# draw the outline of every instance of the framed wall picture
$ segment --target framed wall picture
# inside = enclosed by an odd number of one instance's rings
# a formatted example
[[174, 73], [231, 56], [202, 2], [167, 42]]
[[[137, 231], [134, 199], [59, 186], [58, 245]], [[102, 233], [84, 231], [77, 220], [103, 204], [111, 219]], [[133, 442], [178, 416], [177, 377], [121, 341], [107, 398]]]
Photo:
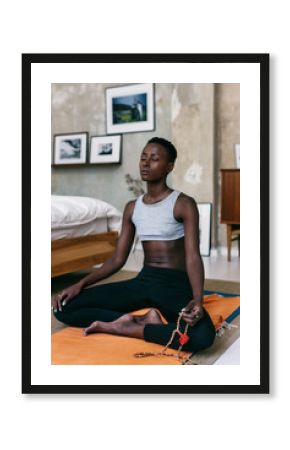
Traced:
[[78, 132], [80, 133], [75, 133], [59, 134], [54, 136], [53, 161], [53, 165], [76, 165], [85, 164], [87, 159], [88, 137], [88, 132]]
[[106, 91], [106, 105], [107, 127], [107, 134], [139, 132], [154, 130], [154, 84], [135, 84], [120, 87], [108, 88]]
[[[269, 194], [269, 54], [229, 54], [22, 54], [22, 91], [23, 95], [22, 134], [23, 157], [22, 162], [22, 185], [23, 195], [22, 222], [23, 226], [22, 257], [22, 393], [137, 394], [262, 394], [269, 393]], [[154, 126], [153, 84], [141, 84], [154, 79], [159, 102], [159, 91], [167, 82], [174, 89], [180, 86], [179, 97], [172, 95], [158, 105], [158, 125], [156, 135], [163, 136], [166, 119], [170, 127], [165, 137], [171, 139], [170, 129], [180, 131], [179, 152], [182, 159], [183, 146], [188, 142], [193, 131], [214, 129], [212, 120], [214, 116], [216, 83], [230, 84], [234, 82], [240, 85], [240, 120], [243, 125], [240, 129], [241, 142], [252, 151], [243, 153], [243, 168], [241, 172], [241, 226], [244, 236], [241, 240], [241, 292], [239, 317], [244, 325], [240, 328], [229, 328], [230, 332], [237, 330], [242, 357], [234, 365], [200, 358], [197, 353], [194, 364], [181, 363], [174, 355], [163, 359], [147, 354], [147, 359], [134, 356], [146, 353], [148, 342], [142, 339], [134, 341], [128, 337], [126, 343], [118, 338], [118, 351], [111, 352], [116, 348], [116, 340], [108, 340], [100, 332], [83, 337], [82, 327], [68, 327], [53, 334], [51, 328], [51, 255], [50, 251], [51, 137], [51, 96], [47, 95], [53, 83], [61, 83], [72, 78], [72, 62], [74, 66], [74, 83], [85, 83], [89, 73], [95, 84], [104, 84], [103, 93], [110, 82], [116, 86], [129, 81], [133, 84], [108, 90], [106, 95], [110, 117], [107, 125], [110, 136], [141, 130], [141, 126], [151, 119], [150, 127]], [[85, 133], [68, 134], [57, 139], [55, 149], [59, 162], [71, 163], [85, 161]], [[200, 85], [208, 84], [212, 102], [208, 118], [196, 123], [196, 130], [191, 130], [196, 107], [194, 94], [190, 100], [193, 108], [189, 108], [183, 87], [191, 84], [195, 95]], [[201, 219], [200, 233], [202, 253], [206, 254], [210, 247], [210, 208], [202, 203], [199, 207]], [[120, 168], [108, 167], [105, 189], [113, 191], [117, 199], [121, 189], [126, 187], [115, 174]], [[146, 94], [146, 113], [142, 120], [133, 114], [131, 103], [126, 103], [124, 99]], [[126, 150], [128, 167], [122, 167], [125, 173], [136, 174], [130, 169], [138, 160], [135, 149], [139, 146], [139, 136], [135, 135]], [[212, 176], [212, 171], [203, 171], [201, 179], [190, 176], [192, 191]], [[64, 149], [64, 158], [60, 158], [63, 141], [80, 140], [71, 146], [72, 156]], [[210, 292], [229, 293], [234, 302], [239, 292], [213, 287]], [[211, 191], [212, 209], [217, 211], [218, 185]], [[113, 99], [121, 99], [116, 109], [121, 115], [113, 121]], [[61, 363], [56, 361], [53, 347], [60, 350]], [[172, 105], [172, 111], [175, 123], [171, 123], [171, 114], [166, 115], [168, 105]], [[113, 149], [100, 137], [107, 152], [113, 154]], [[192, 147], [189, 164], [200, 148]], [[64, 174], [70, 188], [75, 179]], [[180, 178], [186, 175], [188, 165], [186, 160]], [[107, 111], [98, 124], [98, 129], [102, 128]], [[140, 136], [140, 147], [146, 143], [146, 136]], [[211, 152], [212, 163], [217, 163], [216, 153]], [[219, 150], [211, 138], [210, 149]], [[191, 114], [190, 120], [184, 120], [184, 111]], [[124, 362], [124, 350], [132, 362]], [[73, 333], [68, 340], [63, 339], [64, 333]], [[97, 174], [92, 170], [92, 183]], [[96, 362], [102, 349], [101, 361]], [[229, 318], [239, 309], [235, 307]], [[135, 341], [137, 350], [131, 350]], [[92, 124], [96, 120], [91, 114]], [[39, 302], [39, 291], [43, 295]], [[220, 350], [220, 342], [215, 341]], [[89, 358], [83, 362], [85, 354]], [[219, 311], [215, 316], [220, 319]]]
[[202, 256], [210, 256], [211, 240], [211, 227], [212, 211], [212, 207], [211, 203], [198, 203], [199, 217], [199, 226], [200, 248], [200, 252]]
[[115, 136], [92, 136], [90, 142], [89, 164], [100, 164], [121, 163], [121, 141], [122, 139], [120, 134]]

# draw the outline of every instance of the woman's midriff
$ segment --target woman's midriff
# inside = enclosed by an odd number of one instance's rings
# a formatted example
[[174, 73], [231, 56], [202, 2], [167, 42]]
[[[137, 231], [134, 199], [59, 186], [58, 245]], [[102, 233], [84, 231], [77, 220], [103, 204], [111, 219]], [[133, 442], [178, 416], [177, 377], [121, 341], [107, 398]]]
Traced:
[[172, 241], [143, 241], [144, 257], [144, 265], [148, 266], [166, 268], [171, 268], [179, 270], [186, 270], [185, 261], [184, 238]]

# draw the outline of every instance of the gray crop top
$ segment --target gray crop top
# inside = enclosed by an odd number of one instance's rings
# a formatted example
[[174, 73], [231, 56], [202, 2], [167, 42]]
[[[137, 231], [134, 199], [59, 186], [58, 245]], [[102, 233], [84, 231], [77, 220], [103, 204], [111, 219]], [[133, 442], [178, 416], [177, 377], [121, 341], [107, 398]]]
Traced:
[[183, 223], [178, 222], [174, 217], [173, 211], [177, 199], [181, 192], [175, 190], [168, 196], [159, 202], [152, 204], [144, 204], [143, 199], [144, 195], [140, 196], [136, 201], [132, 217], [132, 220], [136, 228], [136, 231], [140, 241], [161, 240], [174, 240], [182, 238], [184, 235], [184, 228]]

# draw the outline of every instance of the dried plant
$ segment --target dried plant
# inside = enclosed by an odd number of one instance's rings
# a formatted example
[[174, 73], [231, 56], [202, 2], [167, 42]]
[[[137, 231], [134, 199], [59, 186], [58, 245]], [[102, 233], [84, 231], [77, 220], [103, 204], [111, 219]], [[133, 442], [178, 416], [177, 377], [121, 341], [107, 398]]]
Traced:
[[144, 190], [143, 188], [142, 181], [141, 179], [134, 179], [130, 174], [126, 174], [125, 177], [126, 182], [128, 185], [128, 190], [133, 192], [134, 196], [137, 197], [138, 197], [146, 192]]

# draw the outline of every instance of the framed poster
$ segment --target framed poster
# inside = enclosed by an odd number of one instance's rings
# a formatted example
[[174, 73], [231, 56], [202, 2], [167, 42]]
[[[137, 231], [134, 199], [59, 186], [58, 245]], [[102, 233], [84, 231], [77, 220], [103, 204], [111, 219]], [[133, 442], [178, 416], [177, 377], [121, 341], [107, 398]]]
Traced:
[[[23, 393], [260, 393], [269, 393], [269, 149], [269, 54], [263, 54], [94, 54], [24, 54], [22, 58], [23, 90], [23, 164], [23, 304], [22, 349], [23, 355], [22, 386]], [[181, 101], [188, 102], [184, 89], [192, 85], [192, 98], [196, 98], [196, 91], [206, 84], [213, 99], [214, 89], [221, 84], [240, 84], [241, 100], [240, 105], [241, 125], [240, 132], [243, 146], [251, 148], [251, 152], [243, 152], [241, 160], [241, 282], [243, 294], [240, 311], [243, 326], [240, 331], [240, 344], [243, 357], [238, 365], [190, 364], [151, 364], [147, 363], [131, 365], [125, 364], [101, 364], [52, 364], [51, 351], [50, 234], [51, 141], [51, 88], [53, 83], [68, 81], [75, 83], [86, 83], [88, 63], [96, 85], [103, 83], [108, 76], [113, 87], [125, 86], [128, 82], [132, 85], [150, 84], [154, 73], [159, 83], [154, 83], [158, 105], [155, 135], [164, 134], [164, 126], [170, 126], [172, 118], [176, 121], [167, 133], [182, 131], [179, 149], [190, 146], [193, 152], [187, 154], [188, 166], [195, 163], [197, 157], [204, 157], [200, 150], [203, 140], [199, 140], [199, 146], [193, 147], [189, 136], [196, 122], [184, 120], [184, 112], [195, 111], [186, 104], [183, 110]], [[187, 181], [182, 175], [178, 181], [187, 183], [188, 188], [195, 190], [211, 177], [205, 168], [214, 166], [214, 156], [203, 165], [198, 163]], [[138, 146], [144, 145], [151, 136], [147, 137], [147, 130], [139, 130], [125, 150], [123, 164], [115, 169], [128, 173], [126, 165], [133, 160], [138, 138]], [[118, 180], [117, 171], [105, 174], [111, 192], [113, 183]], [[171, 92], [172, 96], [162, 103], [161, 91]], [[204, 123], [204, 130], [213, 129], [212, 122]], [[42, 142], [42, 158], [39, 157], [39, 142]], [[113, 191], [119, 195], [120, 182]], [[249, 204], [256, 206], [247, 214]], [[188, 134], [182, 128], [188, 123]], [[246, 296], [251, 289], [251, 302]], [[173, 88], [178, 86], [180, 97]], [[39, 299], [39, 292], [43, 293], [41, 303]], [[68, 182], [74, 186], [75, 178]], [[100, 123], [105, 124], [106, 116]], [[193, 130], [199, 132], [199, 126]]]
[[107, 134], [118, 133], [125, 133], [151, 131], [154, 130], [154, 106], [154, 84], [136, 84], [130, 85], [106, 89], [106, 106], [107, 128]]
[[85, 164], [87, 158], [88, 136], [88, 132], [83, 132], [79, 133], [72, 133], [55, 135], [54, 138], [53, 165], [76, 165]]
[[115, 136], [91, 136], [90, 146], [89, 163], [92, 164], [104, 164], [121, 163], [121, 145], [122, 135], [117, 135]]

